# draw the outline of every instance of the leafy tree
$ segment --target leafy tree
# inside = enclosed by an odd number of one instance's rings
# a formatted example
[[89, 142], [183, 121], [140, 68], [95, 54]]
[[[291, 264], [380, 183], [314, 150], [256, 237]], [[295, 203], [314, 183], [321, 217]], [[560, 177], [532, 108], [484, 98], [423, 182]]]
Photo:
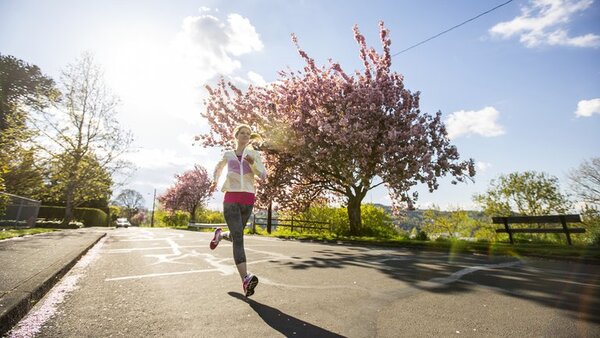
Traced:
[[176, 181], [175, 185], [169, 188], [165, 193], [158, 197], [158, 199], [165, 209], [170, 211], [181, 210], [188, 212], [192, 222], [195, 222], [196, 210], [202, 207], [212, 194], [210, 190], [212, 181], [208, 176], [206, 169], [196, 164], [193, 169], [185, 172], [181, 175], [176, 175]]
[[521, 215], [545, 215], [555, 213], [561, 214], [567, 212], [571, 207], [571, 203], [566, 196], [561, 193], [558, 178], [549, 175], [545, 173], [539, 173], [532, 171], [526, 171], [522, 173], [516, 172], [506, 175], [502, 175], [496, 180], [492, 180], [486, 193], [482, 194], [475, 194], [474, 201], [480, 205], [487, 216], [509, 216], [514, 214]]
[[[87, 201], [102, 199], [112, 194], [111, 188], [113, 183], [110, 173], [100, 165], [95, 156], [91, 154], [81, 159], [76, 159], [69, 154], [58, 154], [50, 162], [47, 174], [47, 182], [42, 199], [46, 205], [65, 205], [68, 197], [67, 191], [71, 192], [70, 198], [73, 209], [82, 205]], [[77, 170], [73, 172], [71, 170], [76, 166]]]
[[59, 94], [52, 79], [42, 74], [41, 70], [37, 66], [29, 64], [12, 56], [0, 54], [0, 162], [5, 166], [4, 171], [0, 174], [5, 181], [7, 191], [13, 194], [37, 198], [42, 187], [42, 172], [40, 167], [35, 164], [35, 151], [25, 145], [33, 136], [33, 131], [27, 127], [26, 121], [31, 111], [38, 111], [45, 108], [53, 101], [58, 99]]
[[600, 157], [595, 157], [588, 161], [584, 161], [578, 168], [569, 173], [570, 186], [575, 195], [590, 207], [600, 208]]
[[38, 160], [35, 155], [35, 151], [31, 149], [22, 148], [17, 150], [18, 155], [15, 156], [8, 159], [7, 163], [10, 167], [4, 175], [6, 191], [16, 195], [37, 199], [42, 198], [44, 187], [44, 168], [37, 162]]
[[147, 217], [146, 212], [142, 211], [135, 213], [131, 218], [130, 220], [132, 224], [136, 226], [140, 226], [146, 219]]
[[35, 109], [39, 110], [47, 107], [49, 100], [58, 98], [58, 91], [56, 90], [54, 81], [43, 74], [38, 66], [29, 64], [13, 56], [0, 54], [0, 131], [3, 135], [10, 128], [25, 129], [26, 109]]
[[438, 207], [424, 211], [424, 219], [423, 230], [430, 235], [435, 234], [447, 234], [449, 238], [455, 238], [461, 236], [471, 236], [478, 225], [478, 222], [470, 217], [467, 211], [458, 208], [449, 212], [441, 212]]
[[395, 206], [405, 203], [411, 208], [417, 197], [416, 193], [410, 194], [409, 190], [419, 183], [427, 184], [430, 191], [437, 190], [439, 177], [451, 174], [459, 182], [474, 174], [473, 160], [460, 162], [456, 147], [451, 145], [439, 111], [433, 116], [419, 110], [419, 92], [413, 93], [404, 87], [403, 76], [391, 70], [390, 38], [388, 30], [380, 22], [380, 36], [383, 50], [380, 55], [372, 48], [367, 48], [364, 36], [354, 26], [354, 34], [364, 69], [353, 74], [346, 73], [338, 63], [331, 62], [326, 66], [319, 67], [299, 46], [295, 35], [293, 40], [306, 66], [300, 71], [280, 72], [280, 78], [268, 87], [250, 87], [244, 92], [233, 85], [222, 80], [214, 87], [207, 86], [208, 93], [207, 108], [204, 114], [212, 129], [198, 138], [206, 146], [233, 146], [231, 132], [236, 124], [243, 122], [251, 124], [263, 135], [265, 163], [269, 172], [268, 178], [260, 187], [258, 198], [262, 206], [274, 201], [283, 207], [301, 211], [314, 200], [323, 197], [342, 199], [347, 209], [351, 234], [359, 234], [362, 228], [361, 204], [368, 191], [384, 183], [389, 189]]
[[42, 149], [52, 165], [53, 169], [51, 181], [58, 182], [51, 188], [55, 198], [65, 200], [65, 216], [63, 221], [66, 225], [73, 218], [73, 210], [77, 205], [106, 193], [107, 178], [130, 167], [130, 163], [121, 159], [123, 154], [127, 152], [132, 141], [131, 133], [119, 127], [116, 113], [117, 99], [105, 86], [101, 70], [94, 62], [91, 54], [84, 54], [80, 59], [68, 66], [62, 73], [60, 84], [62, 99], [53, 105], [53, 109], [44, 111], [32, 122], [42, 139], [37, 143], [45, 145]]
[[143, 208], [145, 201], [141, 193], [131, 189], [124, 189], [115, 199], [116, 204], [125, 207], [126, 217], [130, 218], [134, 215], [141, 209]]

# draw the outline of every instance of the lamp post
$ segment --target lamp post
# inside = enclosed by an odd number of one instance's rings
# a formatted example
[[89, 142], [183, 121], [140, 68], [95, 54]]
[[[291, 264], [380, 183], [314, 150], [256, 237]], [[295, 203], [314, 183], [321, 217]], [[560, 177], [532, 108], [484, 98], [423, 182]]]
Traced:
[[154, 221], [154, 213], [155, 205], [156, 193], [156, 189], [154, 189], [153, 204], [152, 208], [151, 221], [151, 227], [153, 227]]

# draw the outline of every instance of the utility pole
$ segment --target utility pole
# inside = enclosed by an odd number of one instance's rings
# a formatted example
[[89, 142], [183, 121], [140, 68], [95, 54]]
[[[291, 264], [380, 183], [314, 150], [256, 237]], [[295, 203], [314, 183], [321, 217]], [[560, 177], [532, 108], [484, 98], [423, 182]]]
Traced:
[[151, 227], [153, 227], [154, 221], [154, 213], [155, 205], [156, 193], [156, 189], [154, 189], [153, 202], [151, 218]]

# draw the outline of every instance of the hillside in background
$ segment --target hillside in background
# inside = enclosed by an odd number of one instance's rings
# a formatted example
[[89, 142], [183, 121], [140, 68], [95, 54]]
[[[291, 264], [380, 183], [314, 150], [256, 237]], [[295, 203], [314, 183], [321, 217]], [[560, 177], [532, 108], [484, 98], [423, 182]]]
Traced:
[[[423, 215], [427, 209], [418, 209], [414, 210], [406, 211], [406, 214], [399, 219], [394, 218], [394, 223], [401, 228], [407, 231], [411, 231], [414, 226], [419, 230], [423, 222]], [[469, 217], [476, 219], [485, 219], [486, 216], [482, 212], [473, 210], [467, 210]], [[392, 215], [392, 210], [391, 206], [380, 204], [374, 203], [373, 205], [380, 207], [384, 209], [386, 213]], [[449, 214], [452, 212], [446, 211], [439, 211], [443, 214]]]

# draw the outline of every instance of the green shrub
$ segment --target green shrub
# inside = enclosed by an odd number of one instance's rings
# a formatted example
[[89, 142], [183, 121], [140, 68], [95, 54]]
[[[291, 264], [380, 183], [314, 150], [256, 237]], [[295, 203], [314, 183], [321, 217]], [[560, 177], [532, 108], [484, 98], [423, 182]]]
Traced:
[[[91, 208], [76, 208], [74, 211], [74, 219], [83, 223], [85, 227], [98, 226], [107, 226], [107, 214], [103, 211], [99, 209]], [[38, 214], [38, 218], [43, 218], [47, 220], [64, 220], [65, 209], [64, 207], [56, 206], [41, 206]]]
[[215, 211], [207, 209], [202, 208], [196, 212], [196, 222], [199, 223], [212, 223], [210, 224], [219, 223], [225, 223], [225, 221], [223, 213], [219, 211]]
[[177, 211], [170, 213], [163, 213], [161, 220], [160, 225], [155, 224], [155, 226], [178, 227], [187, 227], [190, 219], [189, 213], [181, 211]]
[[423, 241], [427, 241], [429, 239], [427, 233], [425, 231], [421, 230], [417, 233], [417, 234], [415, 238], [417, 240]]
[[393, 238], [398, 236], [399, 234], [393, 222], [391, 215], [387, 214], [383, 208], [375, 206], [371, 204], [366, 204], [361, 206], [362, 226], [361, 235], [383, 238]]

